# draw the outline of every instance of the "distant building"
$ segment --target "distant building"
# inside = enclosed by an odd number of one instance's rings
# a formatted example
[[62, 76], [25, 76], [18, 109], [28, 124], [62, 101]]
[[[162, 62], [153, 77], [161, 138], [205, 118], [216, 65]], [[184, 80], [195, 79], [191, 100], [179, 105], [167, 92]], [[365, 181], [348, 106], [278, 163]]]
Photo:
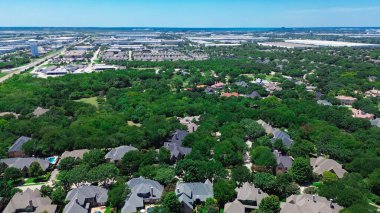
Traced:
[[27, 142], [33, 138], [31, 138], [23, 136], [21, 136], [21, 137], [17, 139], [9, 149], [8, 152], [8, 156], [9, 158], [13, 158], [24, 157], [25, 155], [24, 151], [22, 150], [22, 146]]
[[371, 125], [375, 126], [380, 127], [380, 118], [375, 118], [377, 119], [374, 119], [370, 121], [371, 123]]
[[56, 213], [57, 209], [57, 205], [53, 205], [51, 199], [48, 197], [42, 197], [39, 190], [37, 189], [34, 190], [28, 189], [26, 191], [17, 193], [14, 195], [6, 207], [3, 211], [3, 213], [22, 213], [20, 212], [39, 213], [43, 212], [52, 213]]
[[349, 106], [353, 104], [357, 99], [349, 96], [336, 96], [336, 100], [337, 98], [340, 102], [340, 104], [344, 106], [349, 105]]
[[351, 108], [352, 114], [353, 117], [355, 118], [359, 118], [371, 120], [374, 119], [375, 115], [373, 114], [367, 113], [359, 109]]
[[280, 213], [308, 213], [306, 212], [315, 213], [338, 213], [344, 208], [333, 202], [328, 200], [324, 197], [314, 195], [304, 194], [302, 195], [292, 195], [286, 199], [286, 203], [282, 206]]
[[276, 174], [288, 172], [287, 171], [291, 168], [293, 160], [290, 156], [285, 155], [281, 155], [283, 154], [277, 150], [274, 150], [273, 154], [275, 155], [277, 165], [276, 166]]
[[31, 43], [30, 45], [31, 51], [31, 55], [34, 57], [39, 57], [39, 53], [37, 43], [33, 42], [35, 43]]
[[237, 199], [233, 202], [232, 202], [225, 204], [224, 208], [224, 212], [227, 213], [240, 213], [251, 212], [258, 209], [261, 202], [265, 197], [268, 197], [268, 194], [263, 192], [260, 188], [257, 188], [253, 185], [249, 183], [244, 183], [242, 187], [236, 189], [237, 195]]
[[162, 186], [159, 182], [141, 177], [137, 178], [130, 179], [127, 184], [131, 190], [131, 194], [127, 198], [123, 207], [120, 213], [130, 213], [139, 212], [139, 210], [143, 209], [146, 204], [155, 204], [160, 200], [164, 190], [164, 186]]
[[213, 187], [212, 183], [208, 180], [207, 179], [205, 183], [195, 182], [197, 183], [179, 183], [179, 181], [176, 185], [176, 189], [175, 193], [177, 196], [181, 204], [182, 212], [187, 213], [191, 213], [196, 205], [206, 201], [207, 198], [213, 198], [214, 195], [213, 191]]
[[343, 178], [344, 174], [348, 172], [346, 170], [341, 167], [343, 166], [334, 160], [325, 158], [320, 156], [321, 157], [315, 158], [310, 158], [310, 164], [312, 167], [313, 168], [313, 172], [321, 176], [326, 171], [332, 172], [332, 173], [336, 174], [338, 178]]
[[61, 159], [68, 158], [68, 157], [72, 157], [76, 159], [83, 159], [83, 155], [88, 152], [90, 151], [87, 149], [82, 149], [80, 150], [66, 151], [61, 155]]
[[109, 162], [117, 163], [121, 161], [125, 154], [131, 151], [137, 150], [138, 149], [132, 146], [119, 146], [121, 147], [114, 148], [105, 155], [105, 159]]
[[189, 133], [183, 130], [177, 130], [172, 136], [170, 140], [169, 141], [164, 143], [164, 148], [168, 149], [170, 152], [172, 161], [175, 161], [190, 153], [192, 149], [187, 147], [182, 146], [182, 143], [184, 139], [188, 134]]
[[81, 186], [83, 187], [76, 188], [70, 191], [67, 195], [65, 199], [66, 203], [68, 200], [68, 204], [64, 207], [63, 213], [86, 213], [90, 212], [91, 208], [102, 206], [106, 205], [106, 203], [108, 199], [108, 190], [98, 186]]
[[43, 171], [45, 171], [49, 168], [50, 164], [50, 162], [46, 160], [38, 158], [8, 158], [6, 159], [2, 159], [0, 160], [0, 164], [4, 164], [8, 167], [13, 167], [21, 170], [25, 173], [28, 173], [30, 165], [34, 162], [38, 162], [40, 165]]
[[37, 117], [39, 117], [43, 115], [49, 111], [49, 109], [45, 109], [41, 107], [37, 107], [33, 112], [32, 114]]

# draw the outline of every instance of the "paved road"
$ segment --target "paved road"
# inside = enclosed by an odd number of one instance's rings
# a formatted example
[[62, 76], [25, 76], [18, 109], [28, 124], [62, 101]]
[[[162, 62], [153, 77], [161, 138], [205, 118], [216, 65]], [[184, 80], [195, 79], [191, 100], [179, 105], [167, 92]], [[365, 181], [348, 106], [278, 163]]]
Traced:
[[[2, 83], [6, 80], [10, 78], [14, 75], [20, 74], [20, 73], [25, 71], [31, 68], [39, 65], [45, 62], [50, 59], [55, 57], [61, 54], [65, 51], [67, 50], [68, 46], [53, 54], [48, 55], [42, 58], [23, 66], [15, 68], [3, 70], [2, 73], [8, 73], [8, 74], [0, 78], [0, 83]], [[87, 38], [84, 39], [79, 41], [69, 46], [74, 46], [85, 41]]]

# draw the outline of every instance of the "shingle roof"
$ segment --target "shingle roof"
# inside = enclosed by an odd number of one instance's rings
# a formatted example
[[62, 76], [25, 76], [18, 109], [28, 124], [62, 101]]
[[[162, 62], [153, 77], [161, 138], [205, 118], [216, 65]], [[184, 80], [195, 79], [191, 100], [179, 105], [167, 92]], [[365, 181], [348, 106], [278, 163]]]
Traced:
[[275, 155], [276, 161], [278, 166], [281, 165], [285, 168], [288, 169], [292, 166], [292, 162], [293, 162], [292, 158], [290, 158], [290, 157], [286, 155], [282, 155], [278, 150], [274, 150], [273, 154]]
[[[129, 213], [136, 212], [138, 208], [140, 208], [144, 207], [144, 199], [157, 200], [161, 198], [164, 188], [159, 182], [153, 180], [147, 179], [146, 180], [144, 177], [134, 178], [127, 182], [127, 184], [131, 190], [131, 194], [129, 196], [126, 200], [124, 205], [121, 211], [123, 213]], [[143, 195], [144, 193], [144, 197], [139, 197]], [[153, 195], [152, 193], [153, 190]]]
[[107, 202], [108, 198], [108, 190], [98, 186], [81, 186], [83, 187], [76, 188], [70, 191], [67, 195], [64, 201], [68, 201], [77, 200], [78, 204], [83, 206], [85, 203], [86, 199], [91, 198], [96, 198], [96, 202], [100, 203], [104, 203]]
[[45, 109], [41, 107], [37, 107], [33, 112], [33, 115], [37, 117], [39, 117], [43, 115], [44, 114], [49, 111], [49, 109]]
[[8, 152], [22, 151], [22, 146], [27, 142], [33, 138], [31, 138], [23, 136], [22, 136], [18, 138], [9, 149]]
[[227, 213], [245, 213], [245, 207], [241, 202], [236, 199], [232, 202], [226, 203], [224, 207], [224, 212]]
[[203, 202], [208, 198], [212, 198], [214, 194], [213, 193], [213, 188], [212, 183], [208, 180], [207, 179], [205, 183], [195, 182], [197, 183], [179, 183], [179, 181], [176, 185], [176, 190], [175, 192], [178, 197], [179, 201], [183, 203], [189, 207], [189, 208], [193, 209], [194, 205], [193, 207], [194, 202], [198, 199]]
[[[57, 205], [53, 205], [51, 204], [52, 202], [50, 198], [46, 197], [41, 197], [40, 191], [38, 189], [32, 190], [28, 188], [26, 191], [17, 193], [13, 196], [11, 200], [3, 211], [3, 213], [13, 213], [17, 211], [15, 210], [22, 210], [26, 208], [27, 208], [31, 203], [34, 208], [36, 208], [34, 212], [38, 213], [41, 212], [46, 211], [49, 213], [55, 213], [56, 211]], [[29, 202], [32, 201], [32, 203]]]
[[120, 161], [124, 156], [127, 153], [134, 150], [136, 150], [138, 149], [132, 146], [119, 146], [121, 147], [114, 148], [109, 152], [105, 155], [105, 159], [108, 159], [112, 162], [116, 161]]
[[182, 144], [183, 140], [188, 134], [186, 131], [182, 130], [177, 130], [169, 141], [164, 143], [164, 147], [170, 151], [171, 155], [171, 157], [175, 157], [177, 158], [181, 155], [186, 155], [190, 153], [192, 149], [191, 148], [183, 147]]
[[72, 199], [64, 208], [63, 213], [88, 213], [88, 209], [87, 211], [85, 208], [78, 204], [76, 200], [74, 199]]
[[281, 139], [283, 143], [286, 147], [290, 147], [293, 142], [293, 141], [290, 137], [286, 132], [282, 131], [279, 129], [275, 128], [273, 132], [273, 134], [274, 138], [272, 139], [278, 140], [276, 139]]
[[322, 172], [329, 171], [334, 173], [340, 178], [342, 178], [347, 171], [343, 169], [341, 164], [340, 164], [334, 160], [325, 158], [320, 156], [321, 157], [315, 158], [311, 158], [310, 160], [310, 164], [313, 168], [313, 172], [319, 175], [321, 175], [324, 173]]
[[68, 157], [72, 157], [82, 159], [84, 154], [90, 151], [87, 149], [82, 149], [80, 150], [66, 151], [61, 155], [61, 159], [67, 158]]
[[244, 183], [242, 187], [237, 189], [237, 199], [240, 201], [255, 201], [257, 202], [257, 206], [252, 206], [253, 208], [257, 208], [261, 202], [262, 199], [268, 196], [268, 194], [264, 193], [261, 189], [257, 188], [252, 184], [248, 183]]
[[257, 98], [261, 98], [261, 95], [256, 91], [254, 91], [250, 94], [245, 96], [253, 99]]
[[257, 123], [261, 125], [265, 130], [266, 134], [273, 134], [274, 128], [270, 125], [264, 121], [262, 120], [258, 120]]
[[293, 195], [287, 198], [285, 203], [282, 207], [280, 212], [283, 213], [339, 213], [340, 210], [344, 208], [335, 203], [328, 201], [325, 197], [315, 196], [307, 194], [302, 194], [304, 195]]
[[380, 127], [380, 118], [375, 118], [377, 119], [374, 119], [370, 121], [371, 123], [371, 125], [375, 126]]
[[47, 170], [50, 164], [47, 160], [42, 159], [38, 158], [9, 158], [5, 159], [2, 159], [1, 158], [0, 163], [5, 163], [8, 167], [12, 167], [20, 169], [29, 168], [32, 163], [34, 162], [38, 162], [43, 170]]

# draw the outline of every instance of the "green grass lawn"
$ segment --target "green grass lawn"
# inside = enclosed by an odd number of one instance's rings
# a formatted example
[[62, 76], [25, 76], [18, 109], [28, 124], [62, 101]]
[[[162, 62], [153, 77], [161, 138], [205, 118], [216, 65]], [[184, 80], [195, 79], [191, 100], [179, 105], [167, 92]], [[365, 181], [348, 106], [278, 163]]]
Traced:
[[5, 76], [7, 74], [5, 73], [0, 73], [0, 78]]
[[80, 102], [90, 104], [96, 107], [97, 109], [99, 106], [99, 105], [97, 101], [97, 97], [92, 97], [90, 98], [83, 98], [79, 100], [75, 100], [78, 102]]

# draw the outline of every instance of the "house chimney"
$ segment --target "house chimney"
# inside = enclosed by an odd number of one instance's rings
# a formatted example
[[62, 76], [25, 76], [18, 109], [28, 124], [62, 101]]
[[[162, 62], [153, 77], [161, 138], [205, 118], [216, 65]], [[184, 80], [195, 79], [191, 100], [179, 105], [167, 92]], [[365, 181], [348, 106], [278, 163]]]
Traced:
[[176, 189], [178, 194], [180, 193], [180, 189], [178, 188]]
[[33, 208], [33, 201], [31, 200], [29, 200], [29, 207]]
[[258, 188], [258, 194], [261, 194], [262, 193], [260, 188], [259, 190]]
[[154, 196], [153, 191], [154, 191], [153, 187], [150, 187], [151, 195], [152, 198]]
[[313, 202], [317, 203], [316, 202], [316, 196], [315, 195], [311, 196], [313, 197]]
[[334, 208], [333, 201], [333, 199], [330, 199], [330, 208]]
[[193, 126], [192, 129], [193, 132], [195, 132], [195, 126]]

